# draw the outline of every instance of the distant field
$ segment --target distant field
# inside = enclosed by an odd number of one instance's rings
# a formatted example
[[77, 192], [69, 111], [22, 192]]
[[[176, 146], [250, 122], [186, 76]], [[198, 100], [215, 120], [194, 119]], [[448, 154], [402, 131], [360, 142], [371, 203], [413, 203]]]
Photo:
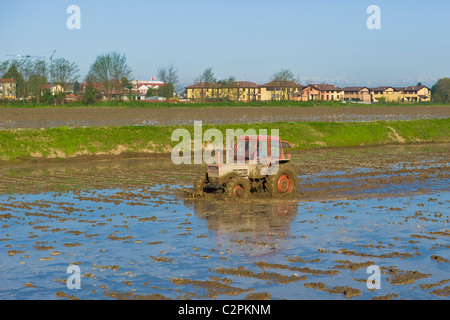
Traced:
[[52, 105], [41, 104], [18, 101], [4, 101], [0, 100], [0, 108], [87, 108], [111, 108], [115, 107], [126, 108], [165, 108], [188, 107], [194, 108], [211, 107], [318, 107], [322, 106], [327, 107], [350, 107], [355, 106], [364, 108], [369, 107], [416, 106], [442, 106], [444, 105], [432, 102], [410, 103], [404, 102], [398, 103], [390, 102], [369, 104], [347, 103], [343, 103], [339, 101], [323, 101], [319, 100], [313, 101], [261, 101], [239, 102], [226, 101], [210, 102], [156, 102], [134, 101], [130, 102], [108, 101], [95, 102], [93, 105], [87, 105], [81, 102], [74, 102], [56, 106]]
[[388, 107], [376, 106], [378, 107], [368, 106], [363, 107], [355, 106], [340, 107], [322, 106], [318, 107], [312, 106], [298, 108], [281, 106], [273, 107], [268, 106], [260, 107], [244, 105], [238, 108], [234, 107], [219, 106], [196, 108], [185, 107], [167, 108], [125, 108], [119, 107], [35, 108], [0, 108], [0, 129], [31, 128], [47, 128], [67, 126], [72, 127], [93, 126], [142, 126], [193, 125], [194, 120], [201, 121], [205, 124], [252, 123], [287, 122], [324, 122], [389, 121], [450, 118], [450, 106], [434, 105], [424, 105], [393, 105]]
[[[29, 161], [35, 159], [66, 158], [80, 156], [86, 157], [97, 156], [130, 156], [138, 154], [168, 153], [179, 141], [171, 141], [172, 132], [178, 128], [184, 128], [190, 131], [193, 138], [193, 126], [173, 126], [140, 126], [71, 128], [63, 127], [44, 129], [14, 129], [0, 130], [0, 160], [14, 162]], [[324, 122], [260, 123], [254, 124], [244, 123], [221, 125], [203, 125], [203, 131], [214, 127], [222, 131], [225, 140], [226, 129], [267, 129], [269, 134], [271, 129], [278, 129], [281, 137], [291, 142], [296, 150], [316, 148], [337, 147], [370, 146], [388, 144], [421, 143], [438, 142], [450, 142], [450, 118], [445, 119], [416, 120], [408, 121], [339, 122]]]
[[[337, 101], [263, 101], [239, 102], [226, 101], [206, 102], [158, 102], [134, 101], [130, 102], [118, 101], [100, 101], [90, 105], [87, 105], [81, 102], [74, 102], [56, 106], [52, 105], [41, 104], [18, 101], [0, 101], [0, 108], [75, 108], [79, 107], [83, 108], [87, 107], [92, 108], [111, 108], [115, 107], [126, 108], [165, 108], [188, 107], [194, 108], [211, 107], [293, 107], [329, 106], [338, 107], [342, 107], [356, 104], [348, 104]], [[365, 104], [358, 104], [358, 106], [369, 106]]]

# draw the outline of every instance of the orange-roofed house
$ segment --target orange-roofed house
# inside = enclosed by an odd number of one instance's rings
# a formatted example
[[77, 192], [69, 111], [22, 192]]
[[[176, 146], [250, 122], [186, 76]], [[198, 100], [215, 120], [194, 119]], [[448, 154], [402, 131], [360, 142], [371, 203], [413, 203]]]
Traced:
[[344, 97], [344, 93], [343, 89], [336, 86], [332, 84], [310, 84], [305, 87], [296, 95], [299, 101], [305, 101], [318, 100], [329, 101], [341, 101]]

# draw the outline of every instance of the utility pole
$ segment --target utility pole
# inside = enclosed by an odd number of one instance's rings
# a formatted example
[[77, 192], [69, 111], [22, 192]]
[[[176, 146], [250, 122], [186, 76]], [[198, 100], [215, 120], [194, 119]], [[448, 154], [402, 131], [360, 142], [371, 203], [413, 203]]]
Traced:
[[52, 66], [53, 56], [55, 55], [56, 51], [55, 49], [50, 57], [49, 56], [50, 62], [50, 69], [51, 85], [51, 92], [53, 96], [53, 70]]

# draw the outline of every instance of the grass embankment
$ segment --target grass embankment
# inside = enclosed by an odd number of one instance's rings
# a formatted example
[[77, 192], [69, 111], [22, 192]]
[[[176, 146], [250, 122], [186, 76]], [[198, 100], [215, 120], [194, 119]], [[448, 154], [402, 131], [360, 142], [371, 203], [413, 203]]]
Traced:
[[[138, 153], [169, 153], [172, 147], [177, 145], [180, 141], [171, 141], [172, 132], [178, 128], [188, 129], [193, 140], [194, 126], [168, 126], [156, 127], [134, 126], [124, 127], [55, 128], [45, 129], [22, 129], [0, 130], [0, 160], [14, 162], [26, 161], [35, 159], [66, 158], [81, 156], [118, 155], [127, 156]], [[376, 145], [423, 142], [450, 142], [450, 118], [433, 120], [354, 122], [341, 123], [323, 122], [269, 123], [251, 124], [213, 125], [203, 125], [203, 134], [207, 129], [216, 128], [222, 132], [224, 141], [226, 137], [226, 129], [255, 129], [257, 133], [262, 129], [267, 129], [269, 135], [271, 129], [278, 129], [281, 138], [291, 142], [296, 150], [330, 147], [372, 146]]]

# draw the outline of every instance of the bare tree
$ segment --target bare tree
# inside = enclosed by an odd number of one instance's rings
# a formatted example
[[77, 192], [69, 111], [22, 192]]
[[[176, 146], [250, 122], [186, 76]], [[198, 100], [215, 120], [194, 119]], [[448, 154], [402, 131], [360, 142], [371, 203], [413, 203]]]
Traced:
[[121, 83], [123, 78], [129, 78], [132, 72], [131, 67], [127, 63], [126, 56], [121, 54], [117, 52], [112, 52], [110, 53], [104, 54], [97, 57], [94, 62], [90, 67], [89, 76], [91, 76], [94, 81], [103, 84], [108, 100], [111, 100], [113, 89], [117, 94], [123, 91], [121, 88]]
[[27, 90], [30, 95], [39, 103], [41, 99], [42, 94], [48, 81], [49, 68], [47, 62], [42, 60], [30, 61], [32, 60], [28, 60], [24, 64], [24, 69], [28, 76], [27, 79]]
[[170, 66], [158, 68], [157, 73], [157, 75], [158, 79], [166, 83], [176, 84], [179, 82], [178, 77], [178, 69], [176, 68], [172, 65], [170, 65]]
[[79, 77], [78, 73], [79, 69], [78, 65], [75, 62], [71, 62], [63, 58], [58, 58], [53, 61], [50, 72], [54, 83], [60, 85], [66, 92], [68, 84], [76, 81]]
[[163, 81], [165, 83], [163, 92], [164, 92], [163, 96], [168, 97], [173, 97], [174, 92], [177, 88], [178, 91], [177, 85], [179, 81], [178, 76], [178, 69], [176, 68], [172, 65], [170, 65], [170, 66], [158, 68], [157, 72], [157, 76], [159, 80]]

